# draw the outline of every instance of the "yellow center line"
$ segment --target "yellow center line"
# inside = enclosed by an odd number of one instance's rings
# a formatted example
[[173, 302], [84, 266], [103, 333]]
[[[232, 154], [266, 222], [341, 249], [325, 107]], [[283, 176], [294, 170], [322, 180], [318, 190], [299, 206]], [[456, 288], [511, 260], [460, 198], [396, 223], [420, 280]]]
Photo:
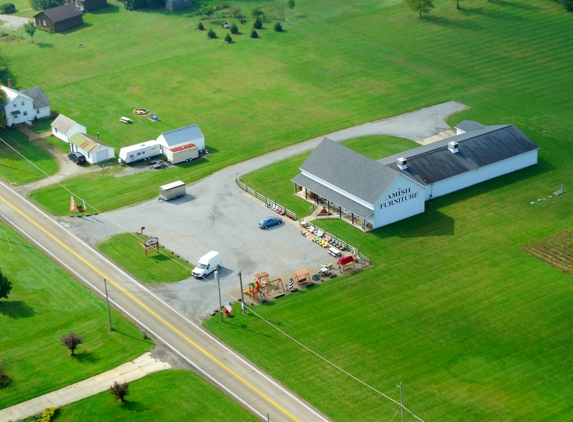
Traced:
[[185, 340], [194, 347], [248, 387], [293, 420], [297, 422], [301, 422], [298, 419], [267, 396], [208, 352], [177, 329], [123, 288], [95, 267], [85, 259], [57, 238], [31, 218], [0, 195], [1, 200], [39, 229], [94, 271], [114, 285], [119, 290], [149, 313]]

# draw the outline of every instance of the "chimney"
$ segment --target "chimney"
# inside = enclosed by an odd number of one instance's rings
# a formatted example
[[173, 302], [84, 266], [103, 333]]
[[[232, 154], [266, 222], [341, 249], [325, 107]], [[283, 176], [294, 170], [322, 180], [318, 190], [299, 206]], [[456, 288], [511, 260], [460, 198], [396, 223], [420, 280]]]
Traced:
[[8, 78], [8, 87], [11, 88], [12, 88], [12, 79], [10, 78]]
[[407, 163], [407, 159], [405, 158], [398, 158], [397, 161], [397, 166], [402, 170], [404, 170], [408, 168]]
[[459, 151], [458, 147], [458, 143], [453, 141], [448, 143], [448, 149], [453, 153], [458, 153]]

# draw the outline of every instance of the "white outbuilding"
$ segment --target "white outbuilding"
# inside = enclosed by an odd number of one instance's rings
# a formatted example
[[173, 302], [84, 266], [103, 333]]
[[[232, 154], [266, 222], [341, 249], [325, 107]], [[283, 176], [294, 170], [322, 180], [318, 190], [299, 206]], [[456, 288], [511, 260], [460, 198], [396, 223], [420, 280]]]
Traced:
[[328, 207], [329, 213], [347, 219], [354, 224], [359, 224], [365, 231], [383, 226], [409, 217], [424, 212], [426, 201], [505, 174], [536, 164], [539, 147], [513, 125], [484, 126], [474, 121], [463, 126], [462, 134], [413, 149], [376, 161], [325, 138], [301, 166], [301, 173], [291, 180], [295, 183], [295, 192], [318, 205]]
[[94, 164], [110, 159], [114, 158], [114, 148], [102, 142], [98, 139], [90, 135], [83, 133], [76, 133], [70, 137], [69, 141], [71, 152], [81, 152], [89, 163]]
[[194, 144], [199, 151], [205, 150], [205, 141], [204, 136], [197, 124], [189, 126], [163, 133], [156, 139], [162, 150], [162, 154], [167, 155], [167, 150], [185, 146], [189, 144]]
[[52, 130], [53, 135], [58, 138], [67, 143], [69, 143], [69, 139], [76, 133], [86, 133], [87, 131], [86, 127], [78, 123], [64, 115], [60, 114], [51, 124]]

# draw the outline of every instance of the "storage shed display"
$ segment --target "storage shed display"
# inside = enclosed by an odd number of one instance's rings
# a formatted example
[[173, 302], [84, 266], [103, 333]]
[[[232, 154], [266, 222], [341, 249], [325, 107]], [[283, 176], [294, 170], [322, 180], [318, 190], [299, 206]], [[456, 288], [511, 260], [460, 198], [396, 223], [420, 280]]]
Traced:
[[114, 148], [105, 144], [98, 139], [90, 135], [83, 133], [76, 133], [69, 138], [71, 152], [81, 152], [89, 163], [94, 164], [110, 159], [114, 157]]
[[69, 143], [69, 139], [76, 133], [86, 133], [87, 130], [86, 127], [78, 123], [64, 115], [60, 114], [51, 124], [52, 130], [53, 135], [67, 143]]
[[187, 144], [169, 149], [164, 149], [165, 156], [168, 161], [173, 164], [178, 164], [178, 163], [191, 161], [193, 159], [198, 158], [199, 154], [198, 151], [198, 147], [192, 143]]

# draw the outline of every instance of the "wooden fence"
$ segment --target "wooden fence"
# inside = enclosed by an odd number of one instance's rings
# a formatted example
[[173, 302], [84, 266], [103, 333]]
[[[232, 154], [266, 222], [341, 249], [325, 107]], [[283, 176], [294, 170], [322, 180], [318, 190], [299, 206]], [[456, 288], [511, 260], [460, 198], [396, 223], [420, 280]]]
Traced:
[[263, 202], [269, 208], [281, 208], [285, 210], [285, 215], [289, 218], [293, 220], [297, 220], [296, 213], [279, 204], [271, 199], [249, 187], [238, 178], [236, 180], [237, 185], [246, 192], [250, 194]]

